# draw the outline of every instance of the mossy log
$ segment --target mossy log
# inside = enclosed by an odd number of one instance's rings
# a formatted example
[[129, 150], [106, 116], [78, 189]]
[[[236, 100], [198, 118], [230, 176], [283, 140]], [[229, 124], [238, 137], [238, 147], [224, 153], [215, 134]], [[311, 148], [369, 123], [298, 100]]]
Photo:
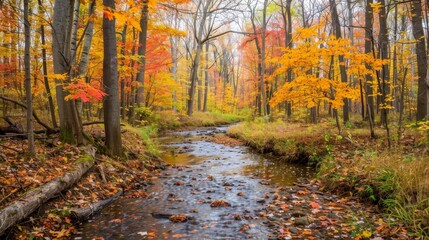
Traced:
[[95, 203], [82, 208], [76, 209], [71, 211], [71, 217], [74, 222], [81, 222], [86, 220], [90, 217], [96, 212], [108, 205], [124, 193], [123, 192], [122, 190], [118, 190], [116, 194], [109, 198]]
[[80, 180], [83, 175], [94, 165], [95, 157], [95, 149], [91, 148], [89, 153], [79, 158], [75, 164], [75, 168], [62, 176], [27, 193], [20, 199], [8, 206], [0, 210], [0, 236], [10, 227], [18, 223], [27, 217], [37, 209], [44, 203], [62, 191], [66, 190]]

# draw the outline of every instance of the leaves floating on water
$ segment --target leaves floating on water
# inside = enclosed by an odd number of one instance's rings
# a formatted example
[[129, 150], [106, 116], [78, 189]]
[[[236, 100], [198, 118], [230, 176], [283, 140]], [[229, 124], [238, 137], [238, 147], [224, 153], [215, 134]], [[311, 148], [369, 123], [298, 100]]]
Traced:
[[178, 223], [181, 222], [187, 222], [185, 221], [189, 220], [189, 216], [185, 214], [176, 214], [178, 215], [174, 215], [169, 218], [170, 220], [170, 221]]
[[227, 202], [223, 200], [217, 200], [213, 201], [210, 205], [212, 207], [227, 207], [231, 205]]
[[179, 186], [183, 185], [185, 183], [182, 181], [178, 181], [174, 183], [174, 185]]

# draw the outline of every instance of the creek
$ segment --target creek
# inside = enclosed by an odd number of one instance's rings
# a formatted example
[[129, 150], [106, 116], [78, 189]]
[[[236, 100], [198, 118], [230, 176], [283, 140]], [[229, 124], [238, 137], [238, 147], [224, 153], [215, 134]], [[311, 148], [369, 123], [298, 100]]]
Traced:
[[[299, 165], [290, 164], [272, 157], [260, 154], [245, 146], [228, 146], [207, 140], [215, 134], [224, 134], [228, 127], [217, 127], [189, 131], [175, 132], [160, 138], [160, 142], [167, 148], [161, 159], [174, 166], [163, 171], [150, 185], [146, 186], [149, 197], [144, 199], [139, 198], [133, 199], [121, 198], [100, 212], [93, 218], [79, 227], [78, 233], [73, 239], [93, 239], [99, 237], [106, 239], [143, 239], [151, 237], [155, 239], [244, 239], [248, 238], [261, 239], [269, 239], [273, 232], [270, 228], [266, 218], [258, 217], [258, 213], [263, 210], [268, 202], [265, 198], [276, 191], [280, 187], [290, 186], [300, 178], [312, 178], [314, 174], [314, 169]], [[170, 215], [185, 214], [189, 217], [186, 222], [175, 223], [169, 220]], [[231, 206], [213, 207], [210, 204], [217, 200], [222, 200]]]

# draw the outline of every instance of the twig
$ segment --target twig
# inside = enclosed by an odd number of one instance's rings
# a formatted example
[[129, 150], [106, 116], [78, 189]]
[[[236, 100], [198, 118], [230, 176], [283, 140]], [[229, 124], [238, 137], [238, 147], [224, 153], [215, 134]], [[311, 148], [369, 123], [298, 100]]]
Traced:
[[18, 184], [20, 188], [20, 189], [24, 190], [24, 187], [23, 186], [16, 175], [16, 170], [13, 170], [12, 173]]
[[12, 195], [17, 191], [13, 191], [13, 189], [7, 196], [0, 200], [0, 205]]
[[19, 150], [13, 148], [0, 144], [0, 147], [6, 148], [6, 149], [14, 151], [20, 154], [24, 153], [23, 152]]

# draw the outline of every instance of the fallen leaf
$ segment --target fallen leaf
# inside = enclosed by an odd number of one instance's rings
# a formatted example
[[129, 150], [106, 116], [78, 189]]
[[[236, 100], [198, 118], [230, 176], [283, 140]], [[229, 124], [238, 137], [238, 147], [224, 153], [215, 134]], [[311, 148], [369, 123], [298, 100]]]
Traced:
[[179, 186], [184, 184], [184, 182], [182, 181], [178, 181], [173, 184]]
[[156, 233], [154, 232], [149, 232], [147, 235], [148, 239], [152, 239], [156, 237]]
[[315, 202], [311, 202], [310, 205], [312, 208], [319, 208], [320, 204], [319, 204]]
[[172, 237], [175, 238], [182, 238], [187, 236], [187, 234], [173, 234]]
[[369, 231], [363, 231], [362, 234], [363, 237], [368, 238], [372, 236], [372, 233]]
[[172, 215], [174, 216], [169, 217], [170, 221], [178, 223], [179, 222], [186, 222], [189, 218], [189, 216], [185, 214], [178, 214], [176, 215]]
[[231, 205], [227, 202], [223, 200], [217, 200], [213, 201], [210, 205], [212, 207], [227, 207]]

